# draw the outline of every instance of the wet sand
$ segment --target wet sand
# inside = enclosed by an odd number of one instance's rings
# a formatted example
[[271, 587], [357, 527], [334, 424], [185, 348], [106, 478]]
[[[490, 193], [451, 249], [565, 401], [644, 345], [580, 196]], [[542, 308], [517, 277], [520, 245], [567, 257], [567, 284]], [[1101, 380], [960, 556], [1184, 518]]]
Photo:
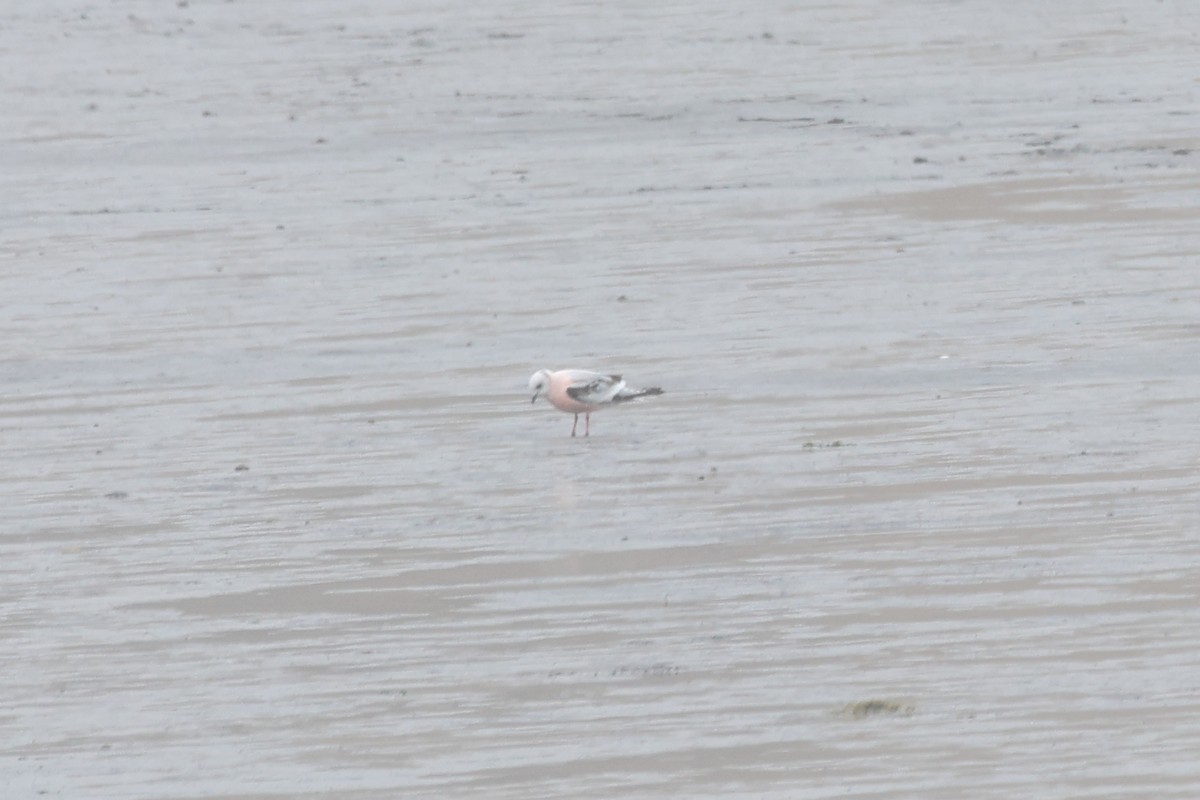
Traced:
[[[644, 4], [224, 2], [74, 4], [56, 0], [0, 14], [5, 194], [0, 229], [0, 441], [4, 454], [0, 539], [0, 792], [4, 797], [195, 798], [1188, 798], [1200, 793], [1200, 294], [1199, 10], [1189, 3], [883, 3]], [[568, 438], [571, 418], [527, 401], [525, 379], [541, 367], [592, 366], [667, 389], [660, 399], [594, 416], [590, 439]]]

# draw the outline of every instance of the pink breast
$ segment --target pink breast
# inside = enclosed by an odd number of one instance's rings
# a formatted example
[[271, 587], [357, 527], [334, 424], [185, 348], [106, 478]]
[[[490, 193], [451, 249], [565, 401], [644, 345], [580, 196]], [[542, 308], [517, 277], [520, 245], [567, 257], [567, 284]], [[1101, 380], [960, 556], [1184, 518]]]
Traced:
[[558, 379], [556, 375], [551, 380], [547, 398], [556, 408], [569, 413], [584, 413], [594, 410], [596, 406], [580, 402], [570, 397], [566, 391], [570, 383], [569, 379]]

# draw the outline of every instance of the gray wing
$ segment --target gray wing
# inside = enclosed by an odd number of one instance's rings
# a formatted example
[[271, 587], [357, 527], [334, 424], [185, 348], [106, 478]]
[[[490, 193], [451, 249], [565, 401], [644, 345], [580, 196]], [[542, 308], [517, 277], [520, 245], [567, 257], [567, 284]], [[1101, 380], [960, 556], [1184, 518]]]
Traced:
[[567, 388], [566, 393], [573, 399], [579, 402], [591, 404], [600, 404], [612, 402], [613, 398], [626, 386], [621, 375], [590, 375], [574, 382]]

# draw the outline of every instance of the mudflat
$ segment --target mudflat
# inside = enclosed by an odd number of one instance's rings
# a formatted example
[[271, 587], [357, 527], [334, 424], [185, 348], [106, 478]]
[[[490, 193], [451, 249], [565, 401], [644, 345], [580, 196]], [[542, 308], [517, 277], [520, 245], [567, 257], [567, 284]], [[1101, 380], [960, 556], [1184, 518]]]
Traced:
[[[0, 793], [6, 798], [348, 798], [1180, 798], [1200, 793], [1200, 105], [1200, 6], [1189, 2], [1027, 2], [631, 3], [132, 0], [87, 4], [50, 0], [0, 11], [3, 201], [0, 207]], [[666, 394], [593, 416], [590, 438], [569, 438], [570, 417], [529, 402], [525, 381], [538, 367], [609, 369]]]

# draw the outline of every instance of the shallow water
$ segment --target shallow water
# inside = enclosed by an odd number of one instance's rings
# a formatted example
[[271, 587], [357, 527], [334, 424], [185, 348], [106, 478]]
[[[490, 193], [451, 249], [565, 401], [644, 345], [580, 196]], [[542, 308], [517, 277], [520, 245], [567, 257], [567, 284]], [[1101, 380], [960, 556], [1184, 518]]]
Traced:
[[[762, 4], [735, 13], [721, 4], [462, 4], [126, 2], [87, 7], [54, 1], [0, 15], [6, 203], [0, 208], [0, 386], [5, 502], [0, 508], [0, 786], [4, 797], [175, 798], [343, 797], [1194, 798], [1200, 789], [1200, 615], [1195, 564], [1200, 556], [1200, 277], [1197, 11], [1188, 3], [886, 3]], [[569, 438], [570, 418], [527, 401], [525, 379], [543, 365], [610, 369], [667, 390], [661, 398], [595, 416], [591, 438]]]

